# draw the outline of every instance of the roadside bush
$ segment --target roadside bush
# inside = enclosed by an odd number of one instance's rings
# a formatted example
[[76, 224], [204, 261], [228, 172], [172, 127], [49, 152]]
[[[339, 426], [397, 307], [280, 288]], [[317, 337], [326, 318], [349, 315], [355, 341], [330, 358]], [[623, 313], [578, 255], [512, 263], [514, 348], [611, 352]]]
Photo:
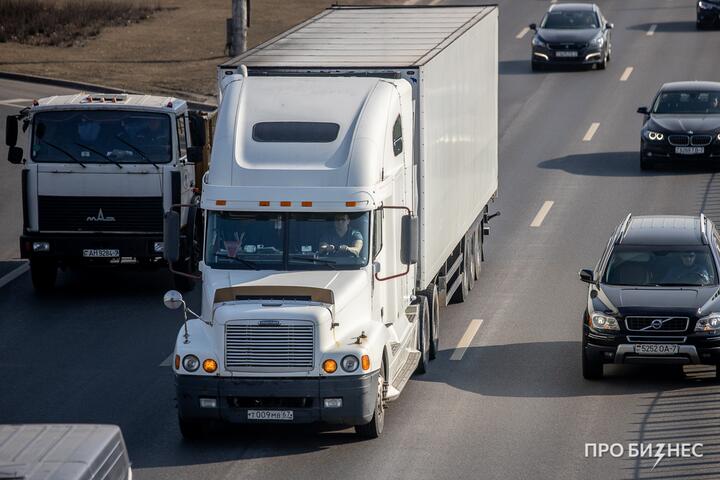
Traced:
[[0, 0], [0, 42], [15, 42], [33, 45], [68, 46], [82, 44], [86, 38], [98, 35], [103, 27], [129, 24], [143, 20], [159, 9], [157, 2], [144, 2], [128, 0]]

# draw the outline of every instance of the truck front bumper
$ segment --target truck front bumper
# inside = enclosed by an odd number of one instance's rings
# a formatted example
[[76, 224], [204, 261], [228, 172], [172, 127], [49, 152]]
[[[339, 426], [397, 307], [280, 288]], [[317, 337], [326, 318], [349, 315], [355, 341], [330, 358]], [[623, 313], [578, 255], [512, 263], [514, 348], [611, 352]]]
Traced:
[[[29, 259], [38, 258], [61, 260], [62, 259], [69, 260], [74, 259], [81, 260], [85, 258], [83, 254], [85, 250], [118, 250], [120, 257], [132, 257], [136, 258], [151, 257], [163, 257], [162, 250], [156, 251], [155, 244], [163, 241], [162, 234], [115, 235], [111, 234], [50, 234], [40, 232], [38, 233], [27, 233], [20, 237], [20, 247], [21, 257]], [[41, 243], [47, 243], [47, 249], [38, 250], [33, 246]]]
[[[189, 421], [197, 420], [220, 421], [239, 424], [258, 423], [293, 423], [297, 424], [320, 423], [349, 426], [366, 424], [371, 421], [377, 396], [378, 372], [358, 376], [307, 378], [246, 378], [175, 375], [178, 410], [180, 417]], [[292, 411], [292, 420], [253, 420], [248, 418], [248, 410], [259, 411]], [[325, 399], [339, 399], [343, 402], [340, 407], [325, 407]], [[208, 407], [208, 399], [215, 399], [215, 407]]]

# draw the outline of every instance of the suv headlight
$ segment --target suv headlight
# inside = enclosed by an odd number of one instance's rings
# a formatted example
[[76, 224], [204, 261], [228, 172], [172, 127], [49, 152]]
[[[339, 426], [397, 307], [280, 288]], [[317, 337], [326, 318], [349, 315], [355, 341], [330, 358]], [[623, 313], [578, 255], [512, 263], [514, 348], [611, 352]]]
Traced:
[[595, 313], [590, 314], [590, 325], [594, 330], [601, 331], [619, 331], [620, 329], [617, 319], [611, 316]]
[[662, 141], [664, 138], [664, 134], [660, 132], [648, 131], [647, 130], [646, 135], [649, 140], [656, 141]]
[[542, 47], [547, 47], [547, 43], [540, 37], [537, 35], [535, 36], [534, 36], [532, 40], [532, 44], [533, 46]]
[[720, 327], [720, 313], [713, 313], [705, 317], [700, 318], [697, 322], [695, 328], [695, 332], [699, 332], [715, 334], [719, 333]]
[[590, 41], [590, 46], [595, 47], [602, 47], [603, 43], [604, 45], [604, 40], [603, 36], [598, 36]]

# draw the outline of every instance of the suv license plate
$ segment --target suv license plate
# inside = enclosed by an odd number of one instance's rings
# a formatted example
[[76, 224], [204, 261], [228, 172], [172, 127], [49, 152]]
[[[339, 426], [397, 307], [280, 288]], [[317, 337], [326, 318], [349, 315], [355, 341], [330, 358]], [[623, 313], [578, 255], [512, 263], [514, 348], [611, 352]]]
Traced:
[[247, 420], [273, 420], [292, 421], [294, 418], [294, 412], [291, 410], [247, 410]]
[[113, 258], [120, 257], [119, 249], [83, 249], [83, 257], [90, 258]]
[[676, 147], [675, 149], [675, 153], [678, 154], [687, 155], [700, 154], [704, 154], [704, 147]]
[[678, 345], [670, 344], [638, 344], [634, 346], [636, 354], [647, 355], [673, 355], [678, 353]]

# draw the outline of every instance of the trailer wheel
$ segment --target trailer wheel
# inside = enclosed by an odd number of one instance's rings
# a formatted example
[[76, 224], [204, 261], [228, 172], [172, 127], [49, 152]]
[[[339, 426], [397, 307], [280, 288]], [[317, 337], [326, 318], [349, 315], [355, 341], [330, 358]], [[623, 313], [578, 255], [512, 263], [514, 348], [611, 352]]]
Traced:
[[426, 373], [429, 365], [431, 345], [430, 334], [430, 312], [427, 297], [423, 296], [419, 296], [419, 309], [417, 323], [418, 321], [418, 328], [417, 347], [421, 354], [415, 373], [420, 374]]
[[372, 419], [368, 424], [355, 426], [355, 430], [356, 434], [364, 438], [373, 439], [380, 437], [384, 427], [385, 405], [384, 401], [385, 379], [385, 373], [384, 361], [382, 362], [378, 375], [378, 381], [375, 407]]
[[52, 290], [55, 286], [57, 275], [57, 264], [54, 260], [42, 259], [32, 259], [30, 262], [31, 278], [35, 291], [39, 293], [46, 293]]
[[475, 236], [474, 232], [469, 234], [466, 236], [465, 255], [467, 259], [466, 270], [465, 269], [468, 287], [468, 291], [470, 291], [474, 288], [475, 282], [475, 274], [476, 276], [475, 267]]
[[469, 294], [469, 278], [468, 272], [470, 272], [471, 255], [468, 255], [469, 251], [467, 237], [466, 235], [464, 243], [463, 260], [460, 269], [461, 267], [462, 280], [460, 285], [452, 295], [450, 303], [461, 303], [465, 301]]
[[474, 266], [475, 278], [478, 282], [482, 267], [482, 249], [483, 245], [482, 232], [482, 224], [480, 224], [474, 233], [474, 243], [473, 241], [474, 249]]
[[425, 290], [419, 293], [427, 299], [430, 318], [430, 347], [429, 356], [430, 360], [434, 360], [437, 356], [439, 349], [439, 335], [440, 313], [440, 304], [437, 286], [433, 283]]

